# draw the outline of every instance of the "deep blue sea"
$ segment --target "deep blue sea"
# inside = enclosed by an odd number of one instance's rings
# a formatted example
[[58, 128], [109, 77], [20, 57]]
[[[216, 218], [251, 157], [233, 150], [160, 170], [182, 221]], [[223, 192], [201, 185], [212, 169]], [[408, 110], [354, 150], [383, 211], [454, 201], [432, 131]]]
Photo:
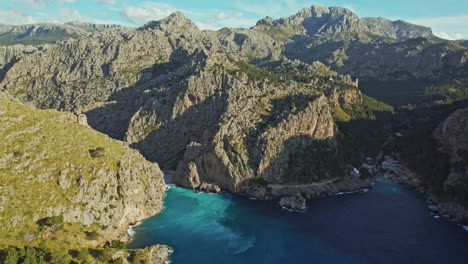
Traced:
[[372, 190], [365, 192], [308, 200], [308, 213], [291, 213], [278, 207], [277, 200], [263, 201], [251, 200], [246, 197], [230, 194], [214, 194], [196, 193], [191, 190], [173, 187], [167, 192], [164, 211], [159, 215], [147, 220], [133, 228], [135, 235], [130, 247], [135, 248], [145, 247], [156, 243], [169, 245], [175, 249], [171, 259], [173, 264], [196, 263], [208, 264], [213, 263], [340, 263], [390, 263], [395, 264], [412, 263], [439, 263], [443, 264], [468, 263], [468, 233], [458, 226], [441, 219], [436, 219], [430, 215], [424, 196], [405, 187], [390, 182], [378, 181]]

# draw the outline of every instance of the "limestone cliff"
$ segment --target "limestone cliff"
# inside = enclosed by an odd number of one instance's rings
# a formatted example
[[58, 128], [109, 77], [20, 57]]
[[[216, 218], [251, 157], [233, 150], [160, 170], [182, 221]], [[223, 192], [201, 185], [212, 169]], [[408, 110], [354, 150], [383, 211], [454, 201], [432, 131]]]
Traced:
[[[38, 240], [47, 235], [36, 232], [41, 221], [47, 217], [62, 216], [65, 223], [77, 223], [97, 232], [100, 236], [92, 237], [96, 244], [120, 238], [126, 234], [129, 224], [159, 213], [162, 209], [162, 201], [165, 189], [162, 173], [157, 164], [148, 162], [138, 152], [127, 147], [124, 143], [113, 140], [87, 126], [85, 116], [58, 112], [54, 110], [36, 110], [0, 97], [0, 136], [2, 140], [0, 144], [0, 208], [2, 213], [0, 217], [0, 244], [21, 245], [28, 243], [23, 236], [29, 234], [29, 242]], [[85, 237], [69, 235], [75, 245], [86, 245]]]

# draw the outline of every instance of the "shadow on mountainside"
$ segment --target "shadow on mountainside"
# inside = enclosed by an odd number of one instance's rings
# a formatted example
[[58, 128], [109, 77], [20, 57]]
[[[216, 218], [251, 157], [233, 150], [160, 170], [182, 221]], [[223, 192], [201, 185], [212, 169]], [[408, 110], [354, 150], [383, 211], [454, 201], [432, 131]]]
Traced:
[[266, 139], [262, 137], [263, 133], [272, 128], [277, 127], [280, 123], [291, 115], [293, 115], [305, 110], [310, 102], [317, 98], [317, 95], [299, 94], [295, 94], [282, 98], [271, 100], [272, 108], [268, 115], [261, 115], [261, 121], [257, 122], [254, 127], [247, 134], [245, 138], [245, 145], [247, 146], [248, 156], [248, 164], [254, 172], [258, 171], [259, 164], [261, 160], [266, 143], [267, 145]]
[[[140, 79], [135, 85], [121, 89], [111, 94], [104, 104], [85, 113], [88, 119], [88, 122], [91, 127], [116, 139], [123, 140], [128, 129], [130, 121], [133, 116], [147, 102], [156, 98], [160, 98], [171, 85], [176, 82], [182, 80], [190, 74], [194, 66], [189, 63], [199, 60], [200, 53], [189, 54], [186, 50], [179, 48], [173, 52], [168, 62], [153, 65], [152, 67], [142, 70]], [[173, 105], [167, 107], [173, 108]]]
[[338, 152], [333, 143], [333, 139], [317, 139], [307, 135], [300, 135], [291, 138], [283, 142], [283, 146], [281, 151], [277, 156], [263, 171], [259, 176], [265, 179], [269, 182], [277, 184], [309, 184], [319, 182], [330, 178], [343, 177], [345, 169], [346, 163], [341, 157]]
[[150, 133], [142, 140], [130, 146], [137, 149], [150, 161], [158, 162], [164, 168], [175, 169], [179, 161], [183, 159], [184, 153], [188, 144], [195, 142], [205, 145], [210, 143], [218, 130], [222, 115], [225, 111], [228, 94], [221, 91], [192, 106], [175, 118], [170, 120], [160, 128]]

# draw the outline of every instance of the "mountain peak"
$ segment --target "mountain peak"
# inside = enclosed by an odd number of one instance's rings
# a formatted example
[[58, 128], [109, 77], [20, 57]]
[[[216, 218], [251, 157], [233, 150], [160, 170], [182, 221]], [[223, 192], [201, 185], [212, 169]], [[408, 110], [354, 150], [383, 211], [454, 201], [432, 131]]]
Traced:
[[139, 29], [155, 29], [165, 31], [171, 31], [179, 29], [194, 29], [198, 30], [198, 28], [194, 22], [186, 17], [182, 12], [178, 11], [171, 14], [167, 17], [158, 21], [150, 21], [142, 27]]
[[329, 11], [329, 8], [325, 6], [317, 4], [315, 4], [311, 6], [308, 6], [300, 10], [297, 14], [309, 16], [321, 16], [321, 14], [330, 12]]
[[425, 27], [416, 25], [400, 20], [396, 21], [392, 21], [382, 18], [359, 18], [355, 13], [348, 9], [341, 7], [328, 7], [316, 4], [304, 8], [294, 15], [287, 17], [283, 17], [275, 20], [269, 17], [267, 17], [257, 22], [257, 25], [277, 26], [294, 29], [296, 34], [312, 36], [318, 36], [333, 37], [337, 34], [360, 33], [364, 33], [402, 40], [412, 38], [422, 37], [433, 40], [437, 38], [432, 33], [432, 29]]

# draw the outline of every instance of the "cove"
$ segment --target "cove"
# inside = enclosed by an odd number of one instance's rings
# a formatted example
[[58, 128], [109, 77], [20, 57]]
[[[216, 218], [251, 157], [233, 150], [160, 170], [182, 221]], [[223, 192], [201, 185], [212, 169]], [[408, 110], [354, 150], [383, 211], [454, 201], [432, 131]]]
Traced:
[[308, 200], [308, 211], [304, 213], [291, 213], [279, 208], [276, 200], [258, 201], [234, 194], [214, 194], [196, 193], [191, 190], [174, 187], [168, 190], [165, 200], [165, 208], [160, 215], [146, 220], [133, 228], [134, 238], [128, 247], [140, 248], [156, 244], [165, 244], [175, 248], [170, 261], [175, 264], [197, 263], [369, 263], [468, 263], [468, 233], [460, 227], [441, 219], [434, 219], [427, 208], [424, 196], [398, 184], [384, 181], [376, 181], [374, 188], [366, 192]]

